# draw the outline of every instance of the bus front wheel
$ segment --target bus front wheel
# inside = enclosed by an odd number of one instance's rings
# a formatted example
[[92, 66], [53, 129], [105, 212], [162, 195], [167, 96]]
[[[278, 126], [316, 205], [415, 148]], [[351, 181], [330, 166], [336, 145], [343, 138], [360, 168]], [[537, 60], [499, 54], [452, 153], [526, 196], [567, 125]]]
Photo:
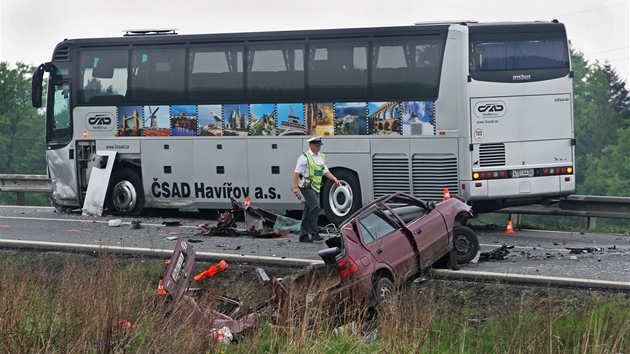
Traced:
[[329, 222], [339, 225], [343, 221], [362, 206], [360, 186], [357, 177], [351, 172], [344, 170], [339, 170], [334, 172], [335, 177], [340, 181], [340, 186], [336, 185], [329, 180], [323, 185], [322, 197], [323, 207], [327, 218]]
[[137, 215], [141, 214], [144, 208], [144, 192], [141, 179], [137, 173], [133, 169], [127, 168], [122, 168], [114, 172], [111, 179], [106, 200], [106, 205], [109, 211], [113, 213], [118, 213], [132, 215]]

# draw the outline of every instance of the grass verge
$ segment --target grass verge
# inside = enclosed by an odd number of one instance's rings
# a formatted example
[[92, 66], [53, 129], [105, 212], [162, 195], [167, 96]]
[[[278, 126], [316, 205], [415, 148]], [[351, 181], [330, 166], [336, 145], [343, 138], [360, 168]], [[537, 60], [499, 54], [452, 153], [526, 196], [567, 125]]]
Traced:
[[[494, 283], [487, 284], [430, 280], [419, 285], [409, 284], [401, 288], [395, 300], [376, 315], [350, 307], [340, 313], [337, 306], [311, 306], [307, 300], [320, 290], [311, 282], [293, 290], [288, 297], [253, 329], [242, 334], [238, 343], [227, 345], [217, 342], [212, 334], [212, 321], [191, 324], [185, 307], [177, 308], [172, 316], [163, 316], [164, 298], [156, 296], [156, 284], [164, 269], [162, 262], [155, 260], [131, 259], [105, 254], [96, 257], [50, 253], [3, 251], [0, 267], [0, 352], [13, 353], [274, 353], [453, 353], [630, 353], [630, 294], [547, 288], [532, 288]], [[218, 293], [240, 298], [248, 308], [266, 296], [264, 288], [255, 279], [254, 270], [238, 270], [232, 268], [202, 283], [204, 289], [195, 299], [209, 309], [215, 307]]]

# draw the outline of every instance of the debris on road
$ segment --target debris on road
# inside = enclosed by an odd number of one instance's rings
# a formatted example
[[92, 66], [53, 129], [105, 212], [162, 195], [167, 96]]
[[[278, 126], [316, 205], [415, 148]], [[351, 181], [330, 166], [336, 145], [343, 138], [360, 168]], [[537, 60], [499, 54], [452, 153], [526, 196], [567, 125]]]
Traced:
[[193, 297], [185, 294], [188, 290], [188, 285], [192, 278], [197, 281], [214, 275], [229, 268], [228, 262], [223, 260], [193, 277], [191, 275], [196, 253], [193, 247], [183, 238], [178, 238], [176, 247], [171, 258], [167, 263], [168, 267], [158, 286], [158, 293], [167, 296], [167, 305], [165, 309], [165, 315], [174, 315], [182, 321], [195, 325], [205, 321], [212, 323], [212, 336], [218, 343], [228, 344], [239, 337], [239, 334], [257, 325], [260, 319], [277, 317], [276, 313], [277, 309], [271, 305], [276, 305], [288, 294], [287, 289], [283, 284], [281, 279], [268, 277], [262, 268], [256, 270], [264, 285], [272, 283], [271, 296], [253, 308], [244, 305], [239, 300], [220, 295], [217, 300], [218, 305], [216, 309], [206, 308], [203, 304], [199, 304]]
[[508, 246], [504, 243], [501, 247], [497, 248], [492, 251], [488, 252], [484, 252], [480, 253], [479, 260], [479, 262], [487, 261], [492, 260], [504, 260], [506, 256], [510, 253], [509, 249], [513, 249], [515, 247], [513, 246]]
[[220, 262], [215, 265], [210, 266], [208, 269], [194, 276], [194, 281], [199, 281], [207, 277], [210, 277], [215, 275], [220, 271], [224, 271], [229, 267], [228, 263], [224, 260], [221, 260]]
[[132, 220], [131, 223], [131, 229], [141, 229], [143, 228], [141, 224], [141, 220]]
[[572, 254], [577, 254], [592, 253], [601, 251], [601, 248], [591, 247], [571, 248], [568, 247], [567, 250], [569, 250], [569, 253]]
[[[198, 225], [198, 229], [201, 235], [212, 236], [234, 236], [242, 233], [259, 237], [275, 237], [284, 236], [291, 232], [299, 232], [300, 221], [280, 215], [277, 215], [253, 206], [249, 203], [244, 204], [232, 198], [232, 209], [223, 213], [219, 217], [218, 222], [216, 226], [211, 226], [207, 224]], [[245, 221], [245, 228], [244, 232], [238, 231], [235, 227], [236, 221], [242, 216]]]
[[108, 220], [108, 225], [111, 227], [117, 227], [122, 225], [122, 221], [123, 220], [119, 219]]
[[181, 226], [181, 222], [179, 221], [166, 221], [162, 222], [162, 225], [169, 227], [176, 226]]

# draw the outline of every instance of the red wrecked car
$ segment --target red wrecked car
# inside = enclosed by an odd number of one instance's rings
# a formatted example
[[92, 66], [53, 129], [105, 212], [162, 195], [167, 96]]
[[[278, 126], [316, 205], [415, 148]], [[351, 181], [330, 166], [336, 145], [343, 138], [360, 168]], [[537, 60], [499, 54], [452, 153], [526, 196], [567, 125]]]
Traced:
[[479, 250], [479, 243], [474, 231], [464, 225], [472, 213], [470, 206], [456, 198], [451, 198], [437, 203], [424, 201], [402, 192], [398, 192], [378, 198], [357, 211], [340, 226], [340, 235], [326, 240], [328, 248], [321, 250], [319, 254], [326, 264], [337, 268], [341, 282], [330, 290], [332, 294], [342, 294], [347, 290], [352, 290], [354, 295], [358, 289], [365, 294], [371, 294], [368, 305], [377, 306], [393, 294], [394, 286], [408, 280], [422, 270], [438, 262], [455, 268], [459, 264], [467, 263], [474, 259]]

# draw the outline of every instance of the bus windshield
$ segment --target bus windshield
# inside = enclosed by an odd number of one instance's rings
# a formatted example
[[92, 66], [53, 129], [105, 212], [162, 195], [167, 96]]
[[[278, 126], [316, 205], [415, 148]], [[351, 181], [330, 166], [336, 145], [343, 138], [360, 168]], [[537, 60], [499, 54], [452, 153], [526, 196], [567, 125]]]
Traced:
[[504, 41], [500, 42], [480, 41], [471, 42], [471, 71], [521, 70], [534, 69], [557, 68], [568, 68], [568, 58], [566, 54], [566, 43], [558, 40], [548, 40], [546, 41]]
[[568, 46], [564, 32], [556, 30], [540, 32], [518, 33], [518, 28], [513, 31], [491, 33], [483, 30], [476, 31], [475, 27], [471, 29], [469, 44], [469, 69], [471, 78], [482, 81], [511, 82], [516, 81], [541, 81], [561, 77], [569, 74], [570, 62]]

